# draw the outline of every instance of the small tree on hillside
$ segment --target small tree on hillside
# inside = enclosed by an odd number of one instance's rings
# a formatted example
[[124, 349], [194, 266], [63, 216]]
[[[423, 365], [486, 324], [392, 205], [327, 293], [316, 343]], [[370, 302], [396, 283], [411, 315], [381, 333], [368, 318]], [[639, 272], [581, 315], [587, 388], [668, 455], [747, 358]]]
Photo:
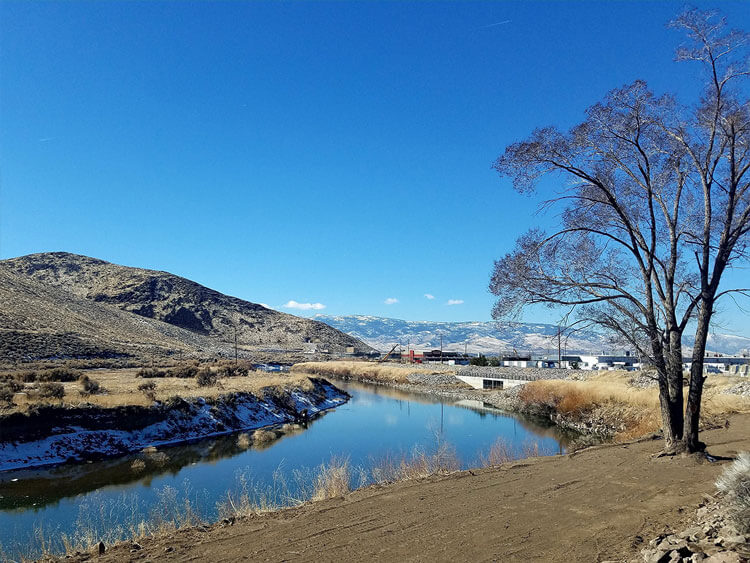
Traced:
[[[746, 94], [748, 34], [726, 30], [725, 21], [711, 14], [688, 9], [670, 24], [686, 32], [688, 43], [677, 51], [677, 59], [699, 61], [705, 72], [702, 97], [694, 107], [681, 106], [672, 95], [655, 96], [641, 80], [610, 92], [603, 101], [588, 109], [586, 120], [565, 133], [553, 127], [535, 130], [528, 140], [509, 146], [493, 166], [502, 175], [511, 177], [518, 192], [533, 192], [540, 177], [558, 172], [567, 182], [556, 196], [542, 205], [560, 210], [561, 224], [552, 234], [534, 228], [519, 238], [513, 251], [496, 261], [489, 289], [499, 298], [492, 315], [499, 319], [510, 317], [531, 303], [570, 308], [579, 316], [623, 337], [657, 368], [666, 451], [699, 450], [698, 429], [703, 383], [703, 358], [716, 302], [724, 294], [745, 289], [719, 290], [722, 275], [735, 261], [745, 259], [750, 229], [750, 108]], [[695, 328], [695, 337], [687, 403], [683, 397], [682, 338], [686, 330]]]

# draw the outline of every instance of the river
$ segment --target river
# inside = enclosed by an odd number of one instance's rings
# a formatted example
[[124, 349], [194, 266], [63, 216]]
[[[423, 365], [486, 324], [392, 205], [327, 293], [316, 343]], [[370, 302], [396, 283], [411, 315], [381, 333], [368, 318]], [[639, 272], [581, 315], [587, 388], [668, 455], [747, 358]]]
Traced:
[[300, 498], [316, 467], [334, 458], [347, 459], [357, 476], [354, 485], [368, 484], [372, 468], [386, 458], [401, 459], [417, 450], [430, 452], [440, 443], [452, 445], [463, 469], [477, 465], [499, 436], [519, 455], [533, 447], [546, 454], [562, 453], [571, 437], [554, 426], [509, 415], [474, 401], [453, 402], [426, 395], [408, 393], [386, 387], [339, 381], [335, 383], [353, 396], [348, 403], [322, 415], [308, 425], [267, 444], [242, 448], [236, 435], [165, 448], [155, 455], [139, 454], [85, 464], [68, 464], [45, 469], [0, 472], [0, 558], [38, 557], [45, 542], [47, 551], [58, 552], [63, 549], [61, 538], [64, 533], [73, 540], [88, 536], [113, 541], [117, 536], [128, 535], [134, 521], [181, 519], [187, 511], [202, 521], [214, 521], [220, 516], [217, 504], [227, 498], [227, 492], [252, 489], [263, 502], [288, 504], [288, 497]]

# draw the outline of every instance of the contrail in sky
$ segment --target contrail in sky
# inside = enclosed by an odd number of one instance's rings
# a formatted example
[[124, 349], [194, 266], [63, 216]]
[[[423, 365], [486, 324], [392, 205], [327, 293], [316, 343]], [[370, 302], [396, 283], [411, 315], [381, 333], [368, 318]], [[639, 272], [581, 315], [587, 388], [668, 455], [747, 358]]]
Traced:
[[493, 27], [510, 23], [513, 21], [511, 20], [504, 20], [499, 22], [498, 22], [483, 26], [482, 26], [476, 29], [484, 29]]

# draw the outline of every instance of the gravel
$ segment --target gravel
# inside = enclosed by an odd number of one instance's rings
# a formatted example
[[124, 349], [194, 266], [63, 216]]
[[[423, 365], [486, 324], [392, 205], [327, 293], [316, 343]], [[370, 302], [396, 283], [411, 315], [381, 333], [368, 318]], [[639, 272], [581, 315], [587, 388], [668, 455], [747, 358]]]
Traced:
[[428, 385], [453, 385], [464, 384], [459, 380], [458, 380], [454, 374], [439, 373], [431, 374], [416, 372], [408, 375], [407, 379], [410, 383]]
[[732, 386], [722, 391], [722, 394], [735, 395], [746, 397], [750, 397], [750, 381], [743, 381]]
[[491, 377], [526, 380], [551, 379], [567, 379], [577, 372], [577, 370], [572, 370], [555, 368], [511, 367], [469, 366], [464, 366], [459, 369], [458, 373], [463, 376], [486, 377]]

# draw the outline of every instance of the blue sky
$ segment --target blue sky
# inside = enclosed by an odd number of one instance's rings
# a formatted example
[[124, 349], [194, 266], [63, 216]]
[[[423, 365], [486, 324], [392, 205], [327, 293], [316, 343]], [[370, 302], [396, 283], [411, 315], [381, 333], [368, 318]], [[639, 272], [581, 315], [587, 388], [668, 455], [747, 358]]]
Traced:
[[[664, 26], [684, 5], [677, 2], [314, 3], [168, 2], [0, 2], [0, 258], [61, 249], [128, 265], [167, 270], [232, 295], [298, 314], [371, 314], [417, 320], [488, 320], [493, 299], [486, 289], [493, 260], [512, 248], [515, 237], [530, 227], [555, 219], [536, 215], [536, 200], [517, 194], [489, 168], [506, 145], [547, 124], [572, 125], [610, 89], [642, 77], [656, 92], [675, 91], [689, 99], [697, 68], [671, 62], [680, 35]], [[734, 26], [750, 29], [750, 11], [741, 2], [697, 3], [702, 8], [719, 6]], [[727, 302], [721, 317], [723, 331], [750, 335], [746, 315]], [[290, 302], [326, 305], [324, 310], [283, 309]], [[531, 311], [527, 320], [552, 320], [547, 312]]]

